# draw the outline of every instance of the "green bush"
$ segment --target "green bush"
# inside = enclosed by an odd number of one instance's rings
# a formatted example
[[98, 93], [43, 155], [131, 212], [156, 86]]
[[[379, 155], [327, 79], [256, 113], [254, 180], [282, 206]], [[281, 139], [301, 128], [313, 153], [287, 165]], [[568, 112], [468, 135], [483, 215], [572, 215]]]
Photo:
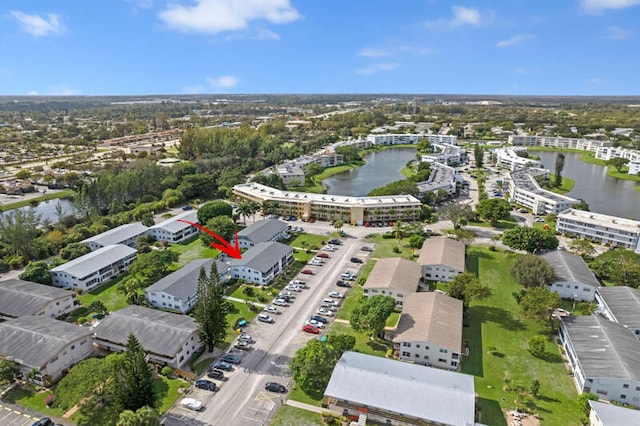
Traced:
[[173, 373], [173, 368], [169, 366], [164, 366], [161, 370], [161, 374], [166, 377], [171, 377]]
[[86, 323], [89, 320], [85, 317], [79, 317], [77, 321], [78, 325], [82, 325]]

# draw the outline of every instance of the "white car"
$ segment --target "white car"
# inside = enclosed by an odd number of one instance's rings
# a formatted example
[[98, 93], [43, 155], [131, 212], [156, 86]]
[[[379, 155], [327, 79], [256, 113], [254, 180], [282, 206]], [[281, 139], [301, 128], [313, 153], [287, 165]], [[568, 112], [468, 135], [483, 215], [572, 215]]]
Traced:
[[324, 251], [335, 252], [336, 250], [335, 246], [328, 245], [324, 247], [323, 248]]
[[323, 328], [325, 327], [324, 323], [319, 322], [319, 321], [312, 320], [308, 320], [305, 324], [306, 325], [310, 325], [314, 326], [318, 328]]
[[285, 299], [283, 299], [277, 298], [279, 299], [275, 299], [272, 303], [274, 305], [284, 307], [288, 306], [288, 305]]
[[193, 398], [185, 398], [181, 400], [181, 406], [195, 411], [200, 411], [203, 407], [204, 406], [202, 402]]
[[305, 286], [306, 282], [298, 279], [294, 279], [296, 280], [291, 280], [289, 283], [289, 285], [292, 285]]
[[314, 259], [310, 261], [309, 264], [313, 266], [323, 266], [324, 263], [318, 260]]
[[290, 285], [292, 284], [288, 285], [284, 288], [287, 290], [298, 292], [302, 291], [301, 290], [301, 288], [297, 285]]
[[332, 317], [334, 315], [333, 312], [327, 309], [319, 308], [316, 312], [321, 315]]
[[344, 297], [342, 293], [334, 291], [333, 291], [328, 294], [330, 296], [328, 297], [340, 299]]
[[264, 311], [270, 313], [278, 315], [281, 313], [275, 306], [268, 306], [264, 308]]
[[243, 332], [238, 336], [238, 340], [241, 341], [248, 342], [252, 342], [252, 338], [248, 333], [244, 332]]
[[258, 314], [257, 318], [258, 320], [259, 321], [267, 323], [273, 323], [274, 321], [272, 317], [266, 314]]

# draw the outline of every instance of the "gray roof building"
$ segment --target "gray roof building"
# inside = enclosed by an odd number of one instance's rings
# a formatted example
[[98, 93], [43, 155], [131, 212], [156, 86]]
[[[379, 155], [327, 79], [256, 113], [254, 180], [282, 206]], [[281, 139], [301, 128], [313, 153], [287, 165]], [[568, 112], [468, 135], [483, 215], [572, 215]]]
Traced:
[[158, 229], [162, 229], [168, 232], [175, 233], [188, 228], [192, 226], [184, 222], [180, 222], [180, 220], [185, 220], [194, 223], [198, 223], [197, 214], [197, 210], [191, 210], [179, 214], [164, 221], [154, 225], [149, 228], [149, 230]]
[[152, 285], [146, 288], [145, 293], [158, 292], [164, 292], [179, 299], [186, 299], [197, 293], [197, 283], [201, 268], [203, 267], [208, 276], [214, 259], [197, 259], [190, 262], [174, 272], [161, 279]]
[[180, 352], [183, 345], [198, 330], [198, 325], [192, 317], [184, 315], [171, 313], [139, 306], [132, 305], [123, 309], [110, 313], [95, 327], [94, 332], [95, 339], [115, 344], [119, 346], [125, 346], [129, 335], [133, 333], [146, 352], [149, 352], [169, 358]]
[[461, 272], [465, 270], [465, 249], [466, 247], [464, 243], [444, 236], [440, 237], [435, 237], [427, 238], [423, 243], [417, 263], [421, 265], [442, 265]]
[[264, 219], [257, 222], [238, 232], [238, 240], [247, 240], [255, 244], [262, 242], [274, 241], [277, 236], [287, 231], [289, 225], [282, 221], [274, 219]]
[[589, 315], [591, 316], [563, 317], [563, 327], [565, 331], [565, 340], [568, 340], [575, 353], [579, 365], [587, 378], [616, 378], [640, 381], [640, 342], [623, 326], [613, 322], [599, 315]]
[[[640, 411], [597, 401], [589, 400], [589, 404], [592, 410], [591, 413], [591, 425], [612, 426], [619, 426], [640, 425]], [[595, 414], [596, 419], [592, 418]]]
[[37, 314], [45, 310], [48, 305], [57, 301], [61, 302], [65, 299], [74, 297], [75, 292], [51, 286], [17, 279], [11, 279], [0, 282], [0, 317], [12, 317], [12, 318]]
[[91, 336], [91, 329], [42, 316], [24, 316], [0, 323], [0, 356], [13, 358], [19, 364], [39, 369], [45, 365], [53, 358], [70, 344], [79, 339]]
[[348, 351], [341, 356], [336, 365], [324, 394], [328, 397], [337, 400], [337, 406], [342, 400], [349, 404], [367, 408], [372, 415], [373, 411], [397, 413], [406, 417], [439, 424], [462, 426], [474, 426], [475, 406], [474, 379], [469, 375], [401, 362], [389, 359]]
[[558, 281], [574, 281], [594, 287], [600, 287], [600, 284], [590, 269], [581, 257], [562, 250], [556, 250], [547, 253], [542, 256], [554, 269]]
[[268, 273], [273, 267], [277, 263], [283, 258], [290, 256], [293, 251], [292, 248], [284, 244], [277, 242], [261, 242], [250, 248], [243, 254], [241, 259], [232, 259], [229, 263], [230, 268], [246, 266], [245, 267], [264, 273]]
[[92, 243], [96, 245], [104, 247], [104, 246], [118, 244], [122, 244], [127, 240], [133, 237], [137, 237], [143, 234], [147, 231], [148, 227], [139, 222], [135, 222], [137, 223], [125, 224], [102, 233], [83, 240], [82, 242], [88, 244]]
[[400, 258], [381, 258], [376, 263], [370, 273], [363, 287], [365, 289], [389, 288], [408, 294], [417, 291], [421, 276], [421, 266], [414, 262]]
[[601, 287], [597, 290], [596, 299], [604, 311], [605, 316], [618, 323], [634, 331], [640, 330], [640, 290], [625, 286], [616, 286], [614, 287]]
[[77, 258], [51, 269], [52, 272], [62, 272], [80, 278], [88, 276], [94, 272], [107, 267], [131, 255], [135, 254], [137, 250], [124, 245], [117, 244], [104, 247]]

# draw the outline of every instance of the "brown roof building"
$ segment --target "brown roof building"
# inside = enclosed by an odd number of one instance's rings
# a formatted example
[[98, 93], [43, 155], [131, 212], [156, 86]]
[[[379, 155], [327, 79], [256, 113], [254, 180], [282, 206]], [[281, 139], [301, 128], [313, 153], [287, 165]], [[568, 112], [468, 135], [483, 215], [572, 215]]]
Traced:
[[435, 281], [449, 282], [457, 275], [465, 271], [465, 244], [447, 237], [433, 237], [425, 240], [421, 249], [417, 263], [422, 267], [422, 275], [425, 279]]
[[431, 292], [421, 292], [407, 295], [404, 301], [403, 310], [393, 340], [395, 347], [399, 353], [399, 359], [446, 369], [455, 370], [459, 369], [462, 344], [462, 330], [463, 308], [462, 301], [439, 293]]
[[421, 278], [421, 267], [417, 263], [401, 258], [383, 258], [378, 260], [363, 287], [365, 297], [377, 295], [385, 295], [394, 297], [396, 301], [396, 306], [402, 307], [404, 298], [408, 294], [416, 292]]

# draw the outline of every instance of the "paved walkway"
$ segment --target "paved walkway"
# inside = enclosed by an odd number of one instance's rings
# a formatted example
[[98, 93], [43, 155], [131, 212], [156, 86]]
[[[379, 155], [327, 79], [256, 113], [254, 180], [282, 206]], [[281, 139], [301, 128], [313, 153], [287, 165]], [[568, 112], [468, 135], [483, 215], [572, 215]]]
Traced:
[[320, 414], [330, 411], [329, 410], [316, 406], [289, 399], [285, 400], [285, 405], [287, 405]]
[[252, 302], [244, 299], [228, 296], [223, 296], [224, 299], [241, 303], [247, 303], [247, 302], [251, 303], [255, 306], [261, 307], [263, 308], [267, 306], [267, 305], [262, 303], [256, 302]]
[[349, 321], [344, 319], [339, 319], [337, 318], [333, 320], [334, 322], [346, 324], [350, 324], [350, 322]]

